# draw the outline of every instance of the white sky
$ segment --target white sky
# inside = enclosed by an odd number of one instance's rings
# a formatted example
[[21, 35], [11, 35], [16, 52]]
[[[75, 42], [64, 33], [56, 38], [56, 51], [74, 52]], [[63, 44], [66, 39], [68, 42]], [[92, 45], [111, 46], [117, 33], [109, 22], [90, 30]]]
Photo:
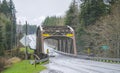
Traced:
[[59, 16], [63, 16], [68, 9], [72, 0], [13, 0], [14, 3], [17, 11], [17, 22], [21, 21], [22, 24], [24, 24], [26, 20], [27, 21], [29, 22], [27, 23], [34, 24], [40, 25], [43, 20], [44, 20], [46, 16], [56, 16], [54, 15]]

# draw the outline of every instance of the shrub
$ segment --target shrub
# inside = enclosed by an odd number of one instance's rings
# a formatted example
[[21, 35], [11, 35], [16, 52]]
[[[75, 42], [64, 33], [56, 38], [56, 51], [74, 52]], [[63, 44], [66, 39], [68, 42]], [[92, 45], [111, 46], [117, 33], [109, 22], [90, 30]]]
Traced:
[[5, 65], [6, 59], [2, 57], [0, 57], [0, 72], [3, 70]]

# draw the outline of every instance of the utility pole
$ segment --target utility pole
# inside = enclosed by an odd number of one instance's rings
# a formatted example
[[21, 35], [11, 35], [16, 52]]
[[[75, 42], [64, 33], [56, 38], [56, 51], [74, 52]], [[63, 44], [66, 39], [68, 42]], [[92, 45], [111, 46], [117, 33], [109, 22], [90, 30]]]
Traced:
[[27, 46], [28, 48], [27, 41], [27, 33], [28, 35], [27, 31], [28, 27], [27, 29], [27, 22], [26, 20], [26, 25], [25, 38], [25, 42], [26, 46], [24, 47], [26, 47], [25, 52], [25, 58], [27, 61], [28, 57], [28, 50]]

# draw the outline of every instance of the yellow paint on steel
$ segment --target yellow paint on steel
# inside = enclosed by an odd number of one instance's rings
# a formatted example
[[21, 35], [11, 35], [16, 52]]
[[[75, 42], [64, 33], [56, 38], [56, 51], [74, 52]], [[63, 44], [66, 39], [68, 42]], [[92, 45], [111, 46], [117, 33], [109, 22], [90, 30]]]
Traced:
[[51, 36], [49, 35], [51, 34], [42, 34], [42, 36], [47, 37]]
[[75, 35], [71, 34], [66, 34], [67, 37], [73, 37]]

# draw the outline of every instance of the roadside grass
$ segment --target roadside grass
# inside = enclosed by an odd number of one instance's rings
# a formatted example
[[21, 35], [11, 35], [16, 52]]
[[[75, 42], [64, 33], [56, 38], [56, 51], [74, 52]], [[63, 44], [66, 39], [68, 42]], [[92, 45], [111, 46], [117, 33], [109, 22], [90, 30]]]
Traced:
[[[25, 52], [26, 48], [25, 47], [21, 47], [23, 48], [20, 48], [20, 52]], [[27, 50], [29, 51], [27, 52], [33, 54], [34, 52], [35, 51], [29, 48]]]
[[[6, 69], [2, 72], [1, 73], [39, 73], [41, 71], [47, 68], [43, 66], [41, 64], [37, 64], [37, 66], [36, 67], [34, 65], [32, 65], [29, 63], [29, 60], [24, 60], [15, 64], [14, 64], [12, 66]], [[42, 64], [43, 64], [43, 63]]]

